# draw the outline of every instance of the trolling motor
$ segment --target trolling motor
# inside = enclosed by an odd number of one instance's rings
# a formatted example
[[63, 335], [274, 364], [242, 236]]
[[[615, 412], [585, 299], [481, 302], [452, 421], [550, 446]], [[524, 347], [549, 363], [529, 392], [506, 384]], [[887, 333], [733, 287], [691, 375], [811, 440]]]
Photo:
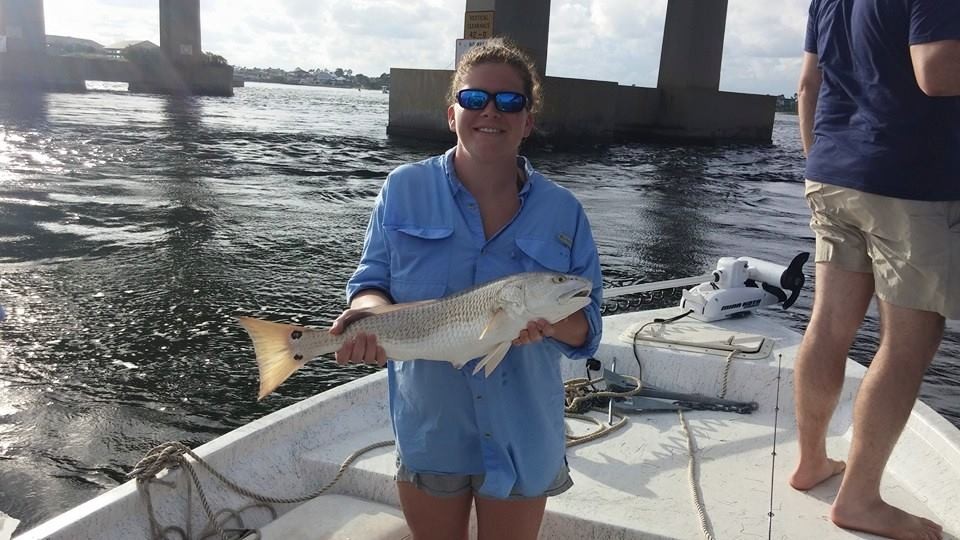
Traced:
[[748, 257], [724, 257], [719, 260], [710, 280], [683, 292], [679, 307], [693, 311], [690, 316], [698, 320], [708, 322], [726, 318], [732, 315], [771, 305], [782, 304], [783, 309], [787, 309], [795, 303], [805, 282], [802, 268], [809, 258], [809, 253], [801, 252], [786, 267], [765, 261]]

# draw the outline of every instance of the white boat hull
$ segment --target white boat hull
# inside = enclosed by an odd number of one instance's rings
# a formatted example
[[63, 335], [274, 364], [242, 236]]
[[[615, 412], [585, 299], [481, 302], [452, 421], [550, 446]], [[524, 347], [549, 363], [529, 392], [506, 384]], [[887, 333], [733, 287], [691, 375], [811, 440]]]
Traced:
[[[738, 319], [713, 323], [677, 322], [679, 335], [708, 337], [707, 327], [720, 336], [750, 334], [764, 336], [771, 353], [760, 359], [733, 358], [727, 377], [727, 399], [758, 402], [760, 408], [750, 416], [726, 412], [690, 411], [684, 413], [695, 445], [699, 487], [708, 525], [716, 539], [767, 538], [770, 526], [774, 538], [864, 538], [859, 534], [837, 528], [826, 517], [840, 480], [835, 478], [804, 494], [790, 488], [786, 480], [796, 459], [796, 426], [793, 410], [793, 360], [801, 336], [758, 314]], [[602, 438], [570, 449], [567, 454], [575, 487], [548, 502], [540, 538], [552, 540], [581, 539], [699, 538], [703, 536], [689, 481], [690, 457], [685, 433], [675, 411], [630, 415], [627, 426]], [[387, 408], [386, 372], [380, 371], [276, 412], [199, 447], [195, 452], [238, 484], [265, 495], [294, 497], [309, 493], [328, 482], [348, 455], [369, 444], [393, 438]], [[884, 497], [891, 503], [940, 522], [951, 535], [960, 536], [960, 512], [955, 511], [960, 492], [960, 431], [918, 400], [890, 462], [883, 484]], [[18, 537], [24, 540], [128, 539], [149, 537], [146, 504], [131, 481], [65, 513]], [[643, 342], [636, 348], [643, 363], [643, 381], [663, 389], [714, 396], [721, 390], [726, 356], [705, 353], [696, 346]], [[394, 481], [395, 461], [393, 448], [379, 448], [364, 455], [349, 468], [331, 491], [399, 508]], [[638, 375], [632, 345], [620, 339], [621, 332], [640, 321], [675, 314], [675, 309], [605, 317], [603, 342], [596, 356], [608, 368], [616, 357], [618, 373]], [[849, 360], [843, 392], [829, 434], [828, 447], [835, 456], [845, 456], [849, 442], [853, 399], [866, 369]], [[150, 489], [160, 523], [186, 527], [186, 474], [173, 470], [160, 478], [177, 482], [175, 488], [154, 484]], [[239, 508], [249, 503], [200, 472], [213, 508]], [[195, 492], [190, 517], [196, 535], [206, 522]], [[271, 520], [267, 511], [253, 511], [244, 516], [248, 527], [262, 527]], [[584, 377], [583, 361], [564, 361], [565, 378]], [[775, 405], [779, 394], [775, 465], [772, 469]], [[293, 505], [280, 505], [277, 510], [287, 513]]]

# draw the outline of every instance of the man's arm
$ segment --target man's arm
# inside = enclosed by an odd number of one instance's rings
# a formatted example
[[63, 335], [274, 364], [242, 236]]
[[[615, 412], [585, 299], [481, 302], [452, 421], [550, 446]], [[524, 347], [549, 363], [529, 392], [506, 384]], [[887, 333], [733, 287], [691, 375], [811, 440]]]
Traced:
[[918, 44], [910, 46], [910, 53], [915, 75], [920, 88], [927, 96], [960, 96], [960, 40], [943, 40], [933, 42]]
[[822, 76], [818, 66], [818, 55], [805, 51], [799, 82], [798, 93], [798, 110], [803, 150], [805, 157], [814, 141], [813, 129], [814, 117], [819, 92], [822, 81]]

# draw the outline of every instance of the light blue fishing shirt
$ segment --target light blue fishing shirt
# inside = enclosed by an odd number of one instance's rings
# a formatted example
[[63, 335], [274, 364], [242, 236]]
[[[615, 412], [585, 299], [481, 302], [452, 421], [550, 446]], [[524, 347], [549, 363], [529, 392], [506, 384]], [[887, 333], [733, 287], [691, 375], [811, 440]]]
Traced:
[[347, 299], [364, 289], [381, 289], [398, 303], [438, 298], [509, 275], [526, 271], [550, 271], [580, 275], [593, 281], [592, 302], [585, 310], [590, 329], [584, 346], [575, 349], [553, 339], [513, 348], [490, 377], [472, 374], [477, 358], [460, 370], [445, 362], [427, 361], [388, 362], [389, 402], [399, 457], [406, 467], [416, 473], [469, 475], [486, 474], [479, 494], [501, 499], [513, 494], [540, 496], [560, 473], [565, 458], [564, 391], [559, 362], [563, 356], [574, 359], [590, 357], [598, 348], [601, 332], [602, 278], [597, 250], [585, 212], [573, 194], [537, 173], [526, 158], [517, 158], [528, 176], [520, 191], [520, 209], [510, 222], [490, 239], [486, 239], [477, 202], [456, 176], [453, 148], [441, 156], [397, 168], [388, 177], [379, 194], [367, 229], [361, 261], [347, 285]]

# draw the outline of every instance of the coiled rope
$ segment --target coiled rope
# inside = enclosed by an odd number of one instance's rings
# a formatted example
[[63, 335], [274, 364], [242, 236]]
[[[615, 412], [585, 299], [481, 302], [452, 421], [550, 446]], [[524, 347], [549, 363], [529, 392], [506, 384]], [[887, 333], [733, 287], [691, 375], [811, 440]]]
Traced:
[[640, 379], [629, 376], [622, 376], [635, 382], [636, 386], [633, 390], [624, 392], [604, 391], [597, 391], [587, 392], [586, 388], [595, 388], [594, 383], [601, 379], [577, 378], [564, 381], [565, 399], [565, 417], [596, 424], [598, 429], [585, 435], [575, 435], [567, 428], [566, 432], [567, 448], [571, 447], [597, 439], [621, 428], [626, 424], [626, 416], [610, 411], [611, 416], [615, 416], [618, 421], [605, 424], [600, 420], [582, 413], [590, 410], [603, 411], [597, 406], [605, 399], [612, 399], [620, 397], [629, 397], [637, 394], [643, 389]]
[[700, 526], [706, 540], [715, 540], [713, 532], [712, 526], [706, 512], [701, 489], [699, 483], [699, 464], [696, 458], [696, 447], [687, 422], [682, 409], [678, 409], [679, 420], [687, 441], [688, 459], [688, 481], [694, 505], [697, 512]]
[[[285, 498], [262, 495], [238, 485], [227, 478], [182, 443], [173, 441], [162, 444], [149, 451], [135, 466], [128, 476], [137, 480], [138, 489], [144, 494], [147, 503], [152, 540], [168, 540], [168, 533], [175, 533], [187, 540], [193, 538], [189, 516], [186, 530], [173, 526], [162, 528], [156, 518], [148, 484], [159, 483], [172, 487], [170, 483], [157, 480], [155, 476], [164, 469], [185, 468], [190, 476], [192, 484], [197, 490], [208, 521], [201, 538], [211, 536], [205, 532], [212, 527], [222, 540], [229, 540], [220, 515], [226, 513], [231, 518], [237, 519], [241, 530], [244, 526], [239, 513], [253, 507], [266, 507], [276, 519], [277, 513], [270, 504], [292, 504], [305, 502], [325, 493], [341, 478], [351, 463], [365, 453], [374, 449], [393, 445], [393, 441], [378, 442], [364, 447], [347, 457], [332, 480], [311, 494], [294, 498]], [[199, 464], [217, 479], [237, 493], [258, 502], [238, 510], [226, 509], [214, 514], [194, 468], [193, 462]], [[259, 530], [249, 530], [256, 538], [260, 539]], [[190, 495], [188, 483], [188, 517], [190, 504]], [[190, 456], [192, 462], [185, 457]]]

